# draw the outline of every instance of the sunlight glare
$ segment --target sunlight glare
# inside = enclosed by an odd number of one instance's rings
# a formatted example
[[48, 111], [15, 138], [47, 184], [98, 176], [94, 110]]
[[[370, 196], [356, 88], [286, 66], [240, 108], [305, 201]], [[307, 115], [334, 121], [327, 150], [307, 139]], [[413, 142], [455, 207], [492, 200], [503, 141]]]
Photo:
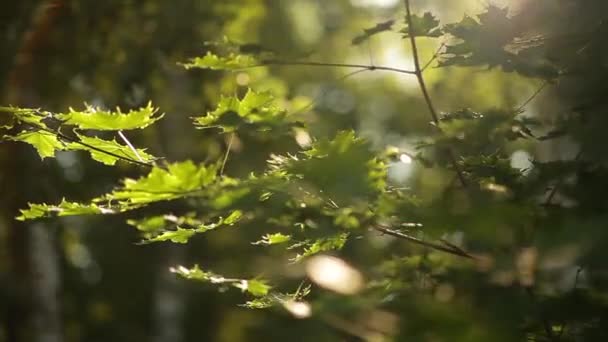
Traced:
[[360, 272], [341, 259], [335, 257], [323, 255], [324, 256], [315, 256], [311, 258], [306, 265], [306, 271], [311, 280], [320, 286], [338, 293], [349, 295], [353, 295], [361, 290], [363, 286], [363, 278]]
[[354, 6], [359, 7], [377, 7], [388, 8], [396, 6], [399, 2], [399, 0], [351, 0], [351, 4]]
[[402, 163], [406, 164], [410, 164], [412, 163], [412, 159], [409, 155], [405, 154], [401, 154], [399, 157], [399, 159]]
[[311, 316], [312, 310], [310, 304], [306, 302], [289, 300], [284, 302], [283, 304], [286, 310], [287, 310], [295, 317], [301, 319], [307, 318]]

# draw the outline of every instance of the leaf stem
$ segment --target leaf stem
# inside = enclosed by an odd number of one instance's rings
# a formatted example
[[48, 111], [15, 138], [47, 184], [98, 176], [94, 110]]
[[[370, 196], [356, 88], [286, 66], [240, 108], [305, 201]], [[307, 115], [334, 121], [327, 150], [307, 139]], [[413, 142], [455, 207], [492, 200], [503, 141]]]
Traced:
[[122, 132], [123, 131], [118, 131], [118, 134], [120, 137], [127, 145], [132, 151], [138, 159], [141, 162], [145, 162], [139, 154], [137, 150], [130, 142], [127, 138]]
[[223, 160], [220, 170], [220, 176], [223, 175], [225, 166], [227, 162], [234, 139], [235, 133], [231, 133], [228, 143], [226, 153]]

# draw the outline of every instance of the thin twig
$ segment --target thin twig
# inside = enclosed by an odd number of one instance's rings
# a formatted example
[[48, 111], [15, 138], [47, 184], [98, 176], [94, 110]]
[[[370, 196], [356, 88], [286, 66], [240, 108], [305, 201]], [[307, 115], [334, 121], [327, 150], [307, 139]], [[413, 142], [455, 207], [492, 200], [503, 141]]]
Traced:
[[[320, 98], [325, 94], [320, 94], [316, 96], [313, 99], [305, 105], [289, 113], [288, 116], [292, 116], [301, 113], [315, 105], [315, 103], [319, 102]], [[341, 77], [335, 81], [333, 82], [337, 83], [341, 82], [347, 79], [347, 78], [363, 72], [370, 71], [367, 69], [363, 69], [359, 70], [353, 71]]]
[[220, 176], [222, 176], [224, 172], [224, 169], [228, 159], [230, 153], [234, 138], [235, 134], [233, 133], [231, 133], [228, 143], [226, 153], [223, 160], [220, 170]]
[[422, 73], [423, 72], [432, 64], [432, 62], [436, 60], [441, 52], [441, 51], [445, 46], [446, 44], [442, 42], [434, 54], [430, 59], [421, 69]]
[[477, 259], [476, 257], [460, 248], [452, 248], [445, 245], [440, 244], [423, 240], [410, 235], [403, 232], [390, 229], [381, 226], [374, 225], [372, 228], [382, 233], [406, 240], [413, 243], [429, 248], [437, 250], [448, 253], [454, 255], [471, 259]]
[[133, 152], [140, 162], [144, 162], [143, 158], [140, 156], [137, 150], [130, 142], [127, 138], [122, 132], [123, 131], [118, 131], [118, 134], [121, 138]]
[[521, 113], [523, 109], [539, 95], [542, 91], [549, 83], [548, 81], [544, 81], [535, 91], [532, 95], [517, 108], [516, 113]]
[[378, 70], [385, 71], [389, 71], [399, 73], [412, 75], [416, 75], [415, 71], [408, 70], [386, 66], [379, 66], [364, 64], [335, 63], [320, 62], [314, 61], [297, 61], [275, 60], [264, 60], [260, 66], [274, 65], [301, 66], [333, 67], [356, 68], [363, 69], [371, 71]]
[[[439, 130], [439, 117], [428, 92], [424, 78], [422, 74], [422, 68], [421, 68], [413, 23], [410, 6], [410, 0], [404, 0], [406, 11], [406, 18], [408, 26], [408, 34], [411, 46], [415, 69], [414, 73], [418, 81], [420, 89], [422, 93], [430, 114], [435, 125]], [[453, 151], [451, 149], [447, 149], [447, 153], [451, 164], [453, 165], [462, 186], [466, 188], [467, 184], [463, 171], [461, 170]]]
[[[551, 190], [544, 203], [542, 203], [546, 206], [551, 205], [551, 203], [559, 188], [563, 185], [564, 181], [564, 179], [562, 176], [555, 184]], [[577, 154], [574, 159], [574, 161], [579, 161], [582, 155], [582, 147]]]

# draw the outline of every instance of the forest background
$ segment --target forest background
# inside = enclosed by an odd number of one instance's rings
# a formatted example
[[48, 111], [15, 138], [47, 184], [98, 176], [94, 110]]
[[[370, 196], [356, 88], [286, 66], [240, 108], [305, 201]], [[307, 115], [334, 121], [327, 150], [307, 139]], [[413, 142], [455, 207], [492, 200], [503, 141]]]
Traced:
[[[136, 163], [99, 164], [83, 151], [53, 151], [51, 159], [28, 145], [6, 140], [0, 148], [0, 341], [232, 341], [283, 340], [558, 341], [599, 341], [607, 339], [606, 280], [606, 152], [605, 78], [608, 60], [604, 43], [608, 5], [604, 1], [448, 0], [410, 1], [385, 0], [93, 1], [21, 1], [0, 3], [0, 105], [64, 113], [90, 106], [127, 111], [153, 103], [165, 116], [146, 129], [125, 132], [127, 141], [160, 158], [158, 165], [188, 160], [217, 165], [221, 176], [242, 177], [265, 170], [269, 158], [280, 168], [286, 161], [272, 155], [297, 155], [311, 146], [359, 146], [357, 136], [384, 166], [382, 190], [371, 213], [357, 204], [311, 213], [297, 224], [313, 229], [308, 239], [288, 250], [258, 252], [280, 236], [245, 220], [188, 239], [156, 242], [125, 221], [154, 214], [181, 212], [184, 203], [164, 202], [134, 213], [14, 220], [31, 203], [85, 202], [111, 190], [125, 177], [140, 178], [149, 172]], [[288, 134], [272, 134], [283, 122], [269, 121], [270, 135], [233, 131], [229, 118], [217, 124], [220, 129], [195, 129], [191, 118], [215, 110], [222, 96], [242, 99], [249, 90], [272, 93], [277, 106], [289, 113]], [[195, 264], [222, 274], [253, 279], [286, 277], [286, 289], [299, 295], [264, 310], [241, 306], [268, 289], [260, 279], [261, 289], [210, 284], [208, 275], [200, 282], [186, 281]], [[367, 280], [361, 293], [351, 297], [349, 290], [326, 288], [303, 266], [290, 266], [289, 258], [310, 257], [318, 252], [348, 261], [348, 269]], [[361, 157], [328, 159], [304, 168], [341, 201], [360, 196], [360, 189], [348, 183]], [[265, 65], [239, 68], [191, 60], [211, 50], [219, 55], [227, 49]], [[405, 219], [398, 228], [382, 231], [390, 218]], [[413, 50], [410, 37], [417, 36], [417, 48]], [[278, 213], [269, 224], [280, 226]], [[313, 311], [297, 311], [301, 303]], [[307, 203], [303, 194], [294, 197]]]

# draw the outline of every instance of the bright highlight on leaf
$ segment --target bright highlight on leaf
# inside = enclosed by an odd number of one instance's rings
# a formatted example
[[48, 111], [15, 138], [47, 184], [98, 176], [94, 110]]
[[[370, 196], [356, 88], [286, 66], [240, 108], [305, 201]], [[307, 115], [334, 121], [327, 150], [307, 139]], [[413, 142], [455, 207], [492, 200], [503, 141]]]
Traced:
[[128, 204], [143, 204], [160, 201], [174, 199], [186, 196], [197, 190], [202, 190], [205, 186], [209, 185], [216, 180], [218, 165], [205, 166], [204, 164], [197, 165], [190, 161], [185, 161], [167, 165], [167, 170], [159, 167], [154, 167], [147, 176], [137, 179], [125, 179], [122, 187], [105, 196], [99, 201], [108, 200], [114, 200]]
[[236, 210], [225, 218], [220, 217], [216, 222], [210, 223], [206, 223], [199, 219], [195, 218], [193, 213], [183, 216], [166, 215], [149, 217], [139, 220], [127, 220], [127, 224], [134, 226], [143, 233], [144, 241], [141, 243], [147, 243], [167, 241], [175, 243], [187, 243], [190, 238], [196, 234], [210, 231], [222, 226], [231, 226], [240, 221], [242, 215], [242, 211]]
[[5, 136], [4, 138], [9, 140], [26, 142], [36, 148], [37, 151], [41, 158], [43, 159], [47, 157], [55, 157], [55, 150], [61, 150], [65, 148], [64, 144], [59, 141], [56, 135], [45, 131], [24, 131], [15, 136]]
[[[16, 120], [36, 126], [46, 127], [42, 121], [44, 119], [50, 116], [50, 113], [46, 112], [39, 111], [38, 109], [27, 108], [11, 107], [0, 107], [0, 112], [6, 113], [10, 113]], [[12, 125], [7, 125], [2, 128], [12, 128]]]
[[55, 214], [59, 216], [88, 215], [92, 214], [113, 213], [111, 210], [102, 208], [94, 204], [84, 204], [62, 200], [62, 202], [58, 205], [36, 204], [29, 203], [29, 209], [24, 209], [20, 210], [21, 214], [17, 219], [22, 221], [26, 220], [39, 218], [47, 216], [51, 214]]
[[137, 154], [128, 146], [120, 144], [114, 140], [105, 140], [95, 137], [89, 137], [79, 134], [76, 135], [83, 144], [80, 144], [76, 142], [68, 144], [67, 148], [71, 150], [81, 150], [88, 151], [93, 159], [107, 165], [114, 165], [120, 159], [117, 156], [132, 160], [136, 160], [143, 159], [140, 161], [147, 163], [153, 162], [155, 158], [151, 154], [146, 153], [144, 149], [137, 149]]
[[249, 55], [231, 53], [225, 57], [221, 57], [210, 52], [207, 52], [205, 56], [201, 57], [196, 57], [190, 60], [190, 62], [181, 64], [187, 69], [195, 68], [217, 70], [237, 70], [250, 67], [255, 66], [260, 64], [255, 58]]
[[203, 282], [208, 282], [214, 284], [228, 284], [252, 295], [256, 297], [266, 296], [272, 287], [264, 280], [258, 279], [245, 279], [227, 278], [218, 274], [208, 271], [201, 270], [199, 266], [196, 265], [189, 269], [183, 266], [173, 267], [169, 270], [172, 272], [187, 279], [196, 280]]
[[149, 102], [147, 106], [135, 110], [131, 110], [127, 113], [122, 113], [119, 107], [116, 111], [108, 111], [87, 105], [84, 110], [78, 111], [71, 108], [68, 113], [56, 114], [55, 117], [68, 125], [74, 125], [81, 129], [104, 130], [122, 130], [141, 129], [146, 127], [163, 117], [163, 114], [154, 116], [159, 109], [153, 107]]
[[203, 116], [193, 118], [196, 126], [200, 128], [216, 127], [220, 128], [225, 132], [231, 132], [237, 130], [249, 128], [255, 131], [267, 131], [282, 127], [289, 127], [290, 123], [286, 120], [287, 116], [286, 112], [274, 105], [274, 96], [269, 92], [257, 92], [250, 89], [242, 99], [232, 96], [228, 97], [222, 96], [215, 110]]
[[279, 244], [287, 242], [291, 240], [291, 236], [280, 233], [273, 233], [271, 234], [267, 234], [263, 236], [261, 240], [258, 241], [253, 243], [255, 245], [272, 245]]

